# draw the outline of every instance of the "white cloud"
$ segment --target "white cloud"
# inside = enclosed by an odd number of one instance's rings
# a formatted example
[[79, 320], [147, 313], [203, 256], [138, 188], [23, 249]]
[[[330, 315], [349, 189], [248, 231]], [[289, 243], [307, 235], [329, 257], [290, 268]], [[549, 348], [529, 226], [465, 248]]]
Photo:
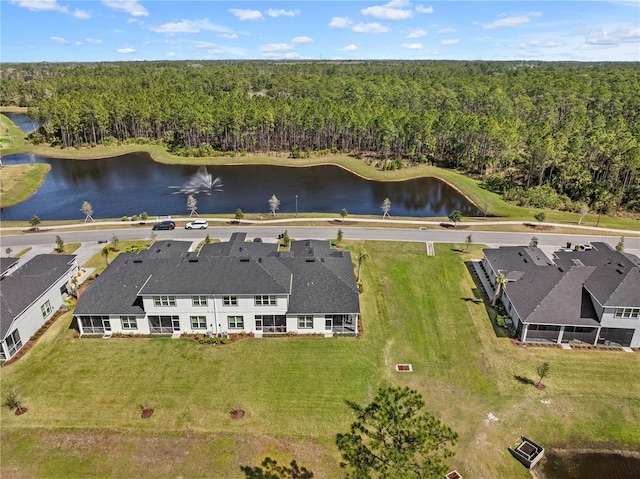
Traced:
[[385, 33], [389, 31], [389, 28], [376, 22], [372, 23], [366, 23], [368, 24], [361, 23], [357, 24], [353, 27], [353, 31], [357, 33], [374, 33], [376, 34], [381, 33]]
[[102, 44], [102, 40], [98, 39], [90, 38], [92, 37], [88, 37], [84, 40], [89, 43], [99, 45], [97, 44]]
[[176, 55], [176, 53], [174, 52], [170, 52], [166, 53], [166, 56], [169, 57], [175, 57]]
[[424, 48], [423, 47], [422, 43], [403, 43], [401, 46], [404, 48], [408, 49], [412, 49], [416, 50]]
[[299, 14], [301, 10], [294, 10], [274, 9], [270, 9], [266, 11], [267, 15], [271, 17], [276, 18], [280, 16], [284, 16], [293, 17]]
[[424, 37], [428, 35], [427, 31], [423, 29], [413, 29], [415, 30], [411, 30], [407, 36], [407, 38], [419, 38]]
[[132, 47], [123, 47], [125, 48], [121, 48], [117, 49], [117, 52], [123, 54], [129, 54], [134, 53], [137, 51]]
[[232, 39], [237, 39], [238, 37], [238, 35], [234, 33], [223, 33], [216, 35], [221, 38]]
[[306, 36], [297, 36], [290, 41], [295, 44], [310, 43], [314, 41], [313, 38]]
[[217, 44], [210, 42], [201, 41], [197, 41], [192, 43], [195, 48], [213, 48], [217, 47]]
[[353, 23], [351, 19], [347, 17], [332, 17], [332, 18], [331, 22], [327, 25], [331, 28], [339, 29], [343, 29], [347, 28]]
[[179, 22], [171, 22], [158, 26], [151, 26], [148, 28], [155, 32], [168, 34], [187, 33], [197, 33], [203, 30], [227, 33], [228, 29], [225, 27], [210, 23], [208, 19], [194, 21], [190, 20], [183, 20]]
[[287, 43], [274, 43], [270, 44], [261, 45], [258, 49], [262, 52], [282, 52], [290, 50], [294, 49], [293, 48], [293, 46]]
[[75, 44], [77, 46], [79, 46], [83, 44], [83, 42], [81, 41], [76, 41]]
[[292, 59], [299, 58], [299, 53], [295, 52], [266, 52], [262, 54], [262, 57], [269, 58], [277, 58]]
[[455, 28], [443, 28], [439, 30], [438, 29], [438, 34], [440, 34], [453, 33], [457, 31]]
[[504, 17], [494, 22], [487, 24], [483, 25], [483, 29], [491, 29], [505, 27], [512, 27], [522, 25], [530, 22], [532, 17], [539, 17], [541, 14], [541, 12], [533, 12], [533, 11], [523, 15]]
[[70, 44], [68, 43], [70, 42], [63, 38], [55, 36], [52, 36], [51, 39], [52, 40], [57, 43], [62, 44]]
[[400, 8], [398, 3], [391, 2], [383, 6], [372, 6], [361, 10], [361, 13], [366, 16], [370, 16], [377, 19], [391, 21], [397, 21], [406, 20], [412, 18], [413, 14], [412, 9], [404, 9]]
[[10, 0], [9, 3], [14, 4], [20, 7], [25, 8], [31, 11], [54, 11], [70, 15], [80, 19], [86, 19], [90, 18], [90, 14], [84, 10], [76, 9], [74, 11], [70, 11], [68, 7], [58, 4], [57, 0]]
[[259, 20], [264, 20], [261, 12], [257, 10], [241, 9], [229, 9], [228, 11], [237, 17], [240, 21], [250, 20], [254, 21]]
[[441, 43], [443, 45], [454, 45], [459, 43], [461, 41], [458, 39], [451, 39], [447, 40], [442, 40]]
[[145, 7], [139, 4], [137, 0], [103, 0], [102, 3], [106, 6], [114, 10], [119, 10], [128, 13], [133, 16], [148, 16], [149, 14]]
[[529, 49], [530, 48], [554, 48], [562, 46], [562, 44], [558, 42], [552, 41], [547, 41], [545, 42], [537, 40], [533, 40], [529, 42], [522, 42], [516, 45], [511, 45], [511, 48]]
[[353, 44], [350, 44], [338, 49], [340, 50], [338, 51], [346, 52], [350, 52], [355, 51], [359, 48], [357, 46]]
[[592, 45], [617, 45], [623, 43], [640, 43], [640, 27], [632, 26], [619, 26], [612, 29], [603, 29], [591, 32], [585, 37], [585, 42]]
[[422, 5], [417, 5], [416, 7], [416, 11], [417, 13], [426, 14], [430, 14], [434, 12], [434, 10], [432, 6], [425, 7]]

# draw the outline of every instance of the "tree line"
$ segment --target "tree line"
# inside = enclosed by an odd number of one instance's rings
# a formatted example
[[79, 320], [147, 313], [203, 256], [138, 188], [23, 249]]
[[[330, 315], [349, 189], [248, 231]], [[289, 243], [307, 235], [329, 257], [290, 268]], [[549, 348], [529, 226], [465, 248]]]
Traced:
[[334, 152], [375, 159], [378, 166], [395, 168], [412, 163], [425, 163], [457, 169], [482, 177], [489, 188], [533, 207], [561, 207], [576, 211], [585, 205], [598, 210], [626, 209], [640, 212], [640, 69], [637, 63], [458, 62], [446, 61], [402, 62], [260, 62], [163, 62], [71, 64], [9, 64], [2, 66], [1, 103], [28, 106], [29, 115], [41, 125], [31, 139], [69, 147], [127, 142], [152, 142], [165, 145], [176, 154], [191, 156], [214, 156], [222, 154], [289, 152], [293, 157]]

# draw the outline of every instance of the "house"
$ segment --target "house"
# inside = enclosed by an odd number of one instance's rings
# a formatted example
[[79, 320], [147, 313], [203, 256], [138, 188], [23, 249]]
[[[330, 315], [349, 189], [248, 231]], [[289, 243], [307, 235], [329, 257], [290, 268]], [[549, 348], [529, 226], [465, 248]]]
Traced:
[[67, 292], [68, 285], [78, 270], [77, 261], [75, 255], [65, 255], [43, 254], [36, 256], [22, 266], [15, 269], [14, 260], [2, 262], [3, 274], [0, 278], [0, 360], [7, 360], [14, 356], [31, 337], [63, 304], [63, 294]]
[[497, 275], [502, 274], [507, 280], [506, 286], [499, 291], [500, 298], [516, 329], [518, 337], [525, 342], [581, 343], [597, 345], [615, 345], [625, 347], [640, 347], [640, 259], [633, 255], [614, 250], [606, 243], [594, 242], [589, 249], [578, 251], [557, 250], [550, 259], [538, 247], [502, 247], [495, 249], [485, 249], [482, 265], [491, 287], [495, 290]]
[[357, 335], [359, 314], [359, 294], [349, 253], [332, 249], [327, 241], [308, 240], [292, 242], [289, 252], [279, 252], [277, 245], [259, 242], [247, 242], [245, 233], [234, 233], [228, 242], [205, 244], [197, 254], [188, 251], [191, 242], [171, 241], [156, 242], [149, 249], [137, 253], [121, 253], [79, 298], [75, 310], [80, 334], [104, 334], [121, 333], [178, 335], [184, 333], [199, 333], [211, 335], [224, 335], [241, 332], [254, 333], [257, 338], [265, 334], [348, 334]]

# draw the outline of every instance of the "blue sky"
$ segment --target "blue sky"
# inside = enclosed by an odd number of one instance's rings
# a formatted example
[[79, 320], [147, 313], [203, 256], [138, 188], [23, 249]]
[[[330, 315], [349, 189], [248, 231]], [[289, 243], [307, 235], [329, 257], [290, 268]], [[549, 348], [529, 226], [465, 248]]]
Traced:
[[493, 1], [345, 1], [239, 1], [105, 0], [101, 1], [47, 0], [0, 0], [1, 44], [1, 62], [259, 59], [396, 59], [640, 61], [640, 1]]

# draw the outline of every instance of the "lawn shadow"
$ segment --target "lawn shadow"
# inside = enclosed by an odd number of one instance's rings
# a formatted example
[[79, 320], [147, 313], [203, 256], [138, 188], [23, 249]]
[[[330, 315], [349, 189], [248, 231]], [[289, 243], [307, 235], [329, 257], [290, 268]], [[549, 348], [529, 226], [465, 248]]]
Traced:
[[475, 304], [483, 303], [481, 302], [483, 301], [476, 298], [463, 297], [461, 299], [467, 302], [472, 302]]
[[494, 307], [491, 304], [492, 299], [488, 296], [482, 285], [482, 283], [471, 261], [465, 261], [465, 265], [476, 286], [472, 290], [474, 298], [461, 298], [465, 301], [472, 302], [475, 304], [484, 303], [485, 308], [495, 335], [499, 338], [509, 338], [509, 332], [504, 328], [497, 325], [496, 320], [498, 313]]
[[519, 382], [526, 385], [534, 385], [535, 383], [534, 381], [530, 379], [523, 376], [518, 375], [514, 375], [514, 379]]

